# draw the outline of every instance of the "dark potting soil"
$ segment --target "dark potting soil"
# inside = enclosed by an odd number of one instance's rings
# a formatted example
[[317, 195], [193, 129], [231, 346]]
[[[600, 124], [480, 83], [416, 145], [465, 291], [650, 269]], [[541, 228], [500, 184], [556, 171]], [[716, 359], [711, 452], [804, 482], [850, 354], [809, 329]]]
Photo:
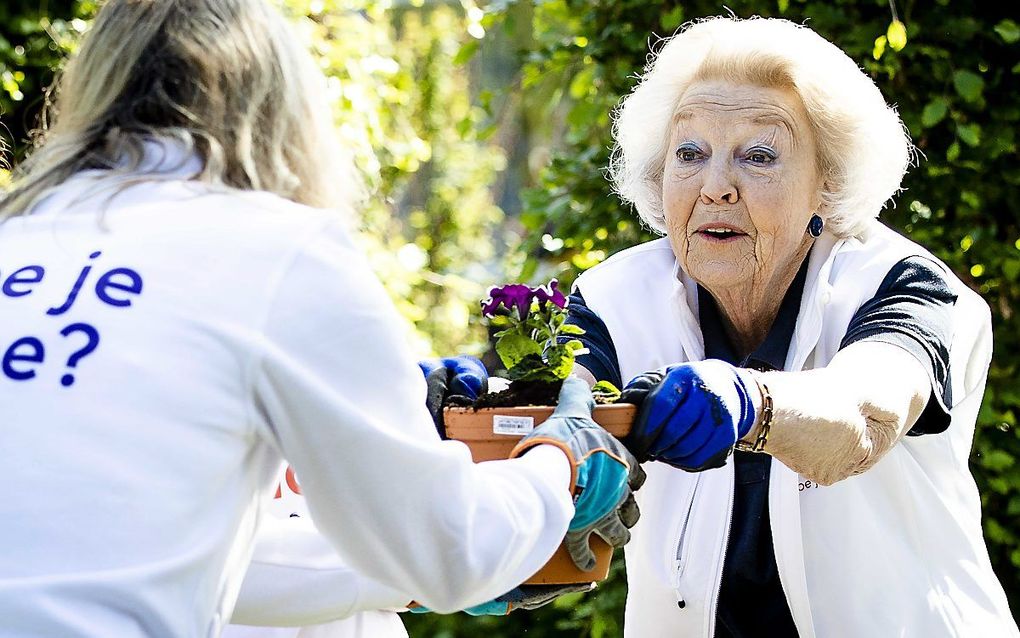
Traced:
[[[476, 410], [484, 408], [499, 407], [544, 406], [555, 406], [558, 402], [558, 397], [562, 382], [513, 381], [507, 389], [499, 392], [484, 394], [473, 402], [468, 397], [454, 396], [447, 397], [446, 407], [469, 407]], [[614, 399], [596, 394], [595, 399], [596, 404], [601, 405], [613, 404]]]
[[556, 405], [562, 382], [518, 381], [513, 381], [507, 389], [496, 393], [488, 393], [481, 396], [470, 406], [476, 409], [495, 407], [506, 407], [540, 405]]

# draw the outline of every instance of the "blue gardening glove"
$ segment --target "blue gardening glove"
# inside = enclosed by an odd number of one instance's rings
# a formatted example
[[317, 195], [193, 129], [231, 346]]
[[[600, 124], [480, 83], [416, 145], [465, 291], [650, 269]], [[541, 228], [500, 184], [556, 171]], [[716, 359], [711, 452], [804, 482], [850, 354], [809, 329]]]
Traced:
[[[499, 616], [506, 615], [517, 609], [531, 610], [546, 605], [564, 594], [590, 591], [593, 587], [593, 583], [582, 583], [580, 584], [554, 585], [522, 585], [490, 601], [462, 610], [468, 614], [473, 616], [494, 615]], [[430, 609], [420, 606], [409, 608], [410, 613], [431, 613]]]
[[586, 572], [594, 567], [596, 559], [589, 546], [590, 536], [595, 532], [614, 547], [621, 547], [631, 539], [629, 529], [636, 523], [640, 515], [632, 493], [644, 483], [645, 475], [636, 460], [621, 443], [590, 418], [594, 403], [588, 385], [580, 379], [572, 377], [564, 380], [557, 406], [552, 416], [520, 441], [511, 454], [511, 458], [519, 456], [536, 445], [553, 444], [569, 456], [572, 468], [572, 493], [574, 497], [575, 513], [568, 527], [566, 545], [574, 564]]
[[426, 404], [441, 438], [446, 439], [443, 417], [443, 406], [447, 404], [468, 405], [487, 391], [487, 372], [481, 361], [476, 358], [464, 355], [420, 361], [418, 364], [426, 378], [427, 386]]
[[707, 360], [668, 367], [664, 372], [649, 372], [634, 378], [623, 390], [619, 401], [633, 403], [640, 406], [631, 431], [624, 441], [630, 451], [641, 461], [656, 460], [687, 471], [699, 471], [723, 466], [737, 440], [745, 436], [755, 423], [761, 398], [751, 372], [718, 360]]

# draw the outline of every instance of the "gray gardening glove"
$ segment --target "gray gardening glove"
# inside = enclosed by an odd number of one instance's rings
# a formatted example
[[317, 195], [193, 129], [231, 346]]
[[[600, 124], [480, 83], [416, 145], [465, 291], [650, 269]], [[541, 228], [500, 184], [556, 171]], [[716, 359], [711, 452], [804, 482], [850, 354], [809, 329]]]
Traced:
[[639, 519], [639, 511], [632, 494], [645, 481], [645, 474], [631, 453], [616, 439], [590, 418], [594, 403], [587, 383], [572, 376], [563, 382], [558, 404], [552, 416], [528, 435], [514, 449], [510, 457], [519, 456], [536, 445], [551, 444], [563, 450], [571, 462], [571, 491], [574, 497], [575, 513], [569, 524], [566, 543], [570, 556], [579, 569], [587, 571], [595, 567], [596, 560], [589, 543], [592, 533], [597, 534], [615, 548], [625, 545], [630, 539], [630, 530]]

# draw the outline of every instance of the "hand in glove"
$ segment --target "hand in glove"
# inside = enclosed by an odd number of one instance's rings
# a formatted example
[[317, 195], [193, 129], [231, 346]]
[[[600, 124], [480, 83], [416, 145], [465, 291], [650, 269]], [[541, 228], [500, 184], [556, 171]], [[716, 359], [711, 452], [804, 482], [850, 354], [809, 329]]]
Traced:
[[630, 540], [629, 528], [636, 524], [640, 513], [631, 493], [644, 483], [645, 475], [636, 460], [621, 443], [590, 418], [594, 403], [587, 383], [572, 376], [564, 381], [557, 406], [552, 416], [520, 441], [510, 456], [517, 457], [533, 447], [544, 444], [554, 445], [566, 453], [571, 463], [571, 490], [574, 497], [575, 513], [568, 527], [566, 545], [572, 559], [579, 568], [586, 571], [594, 567], [596, 560], [589, 546], [590, 534], [598, 534], [614, 547], [621, 547]]
[[427, 386], [426, 405], [441, 437], [446, 438], [443, 420], [443, 406], [448, 403], [468, 405], [487, 390], [488, 376], [484, 365], [474, 357], [462, 355], [453, 357], [420, 361], [418, 364], [426, 378]]
[[[566, 585], [522, 585], [490, 601], [462, 610], [472, 616], [493, 615], [506, 615], [517, 609], [532, 610], [548, 604], [564, 594], [590, 591], [593, 587], [593, 583], [583, 583]], [[431, 613], [428, 608], [416, 605], [408, 610], [413, 613]]]
[[627, 447], [640, 461], [657, 460], [687, 471], [699, 471], [723, 466], [737, 440], [745, 436], [755, 424], [761, 401], [760, 392], [751, 372], [717, 360], [706, 360], [669, 367], [663, 372], [649, 372], [636, 377], [623, 390], [619, 402], [633, 403], [640, 406], [631, 432], [624, 440]]

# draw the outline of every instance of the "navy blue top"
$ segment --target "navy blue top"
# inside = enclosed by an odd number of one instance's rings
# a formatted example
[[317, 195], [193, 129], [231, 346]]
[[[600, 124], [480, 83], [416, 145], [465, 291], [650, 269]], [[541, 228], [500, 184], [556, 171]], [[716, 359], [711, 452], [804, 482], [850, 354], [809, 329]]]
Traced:
[[[798, 634], [780, 582], [773, 546], [768, 503], [769, 476], [772, 456], [735, 450], [733, 459], [735, 472], [734, 505], [717, 609], [716, 638], [731, 637], [769, 636], [779, 638]], [[733, 365], [766, 371], [783, 369], [796, 324], [807, 271], [805, 260], [786, 293], [773, 324], [763, 342], [744, 361], [739, 359], [723, 328], [722, 319], [715, 301], [704, 288], [698, 286], [699, 318], [705, 344], [705, 357], [723, 360]]]
[[[768, 507], [769, 470], [772, 458], [768, 455], [736, 451], [734, 455], [735, 482], [733, 511], [717, 611], [716, 638], [781, 638], [798, 635], [779, 578], [773, 547]], [[949, 346], [952, 335], [952, 307], [956, 300], [939, 266], [923, 257], [910, 257], [894, 265], [873, 297], [854, 314], [840, 347], [868, 339], [896, 344], [913, 354], [929, 371], [932, 384], [932, 398], [908, 435], [937, 434], [949, 426]], [[725, 332], [718, 307], [708, 291], [698, 287], [699, 319], [705, 345], [705, 357], [724, 360], [734, 365], [762, 370], [783, 370], [799, 311], [806, 274], [806, 259], [786, 293], [766, 339], [748, 356], [740, 361]], [[584, 302], [583, 296], [575, 291], [570, 297], [568, 322], [583, 327], [587, 333], [579, 338], [590, 351], [577, 361], [597, 378], [623, 387], [616, 350], [605, 324]]]

